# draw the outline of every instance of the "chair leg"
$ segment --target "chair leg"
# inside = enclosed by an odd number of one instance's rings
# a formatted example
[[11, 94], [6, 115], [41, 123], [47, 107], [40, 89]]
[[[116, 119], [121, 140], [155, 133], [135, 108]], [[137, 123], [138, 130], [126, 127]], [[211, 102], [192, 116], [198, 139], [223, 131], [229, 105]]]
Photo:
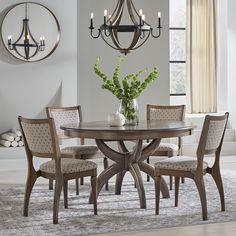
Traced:
[[173, 188], [173, 176], [169, 176], [169, 187], [171, 191]]
[[181, 183], [185, 183], [185, 178], [183, 177], [181, 177]]
[[68, 181], [64, 181], [63, 185], [64, 199], [64, 207], [67, 208], [68, 208]]
[[219, 195], [220, 195], [221, 205], [221, 211], [225, 211], [225, 202], [224, 193], [222, 180], [219, 168], [218, 169], [214, 169], [211, 174], [213, 178], [218, 189]]
[[[150, 158], [149, 156], [146, 160], [147, 164], [150, 164]], [[147, 175], [147, 182], [150, 182], [150, 177], [151, 176]]]
[[25, 192], [24, 198], [23, 215], [24, 216], [28, 216], [28, 211], [30, 196], [34, 185], [37, 179], [37, 176], [35, 172], [34, 174], [27, 177]]
[[84, 185], [84, 178], [82, 176], [80, 179], [80, 185]]
[[202, 210], [202, 218], [203, 220], [207, 220], [207, 203], [206, 198], [205, 187], [204, 183], [203, 176], [199, 176], [201, 177], [195, 177], [194, 180], [198, 190], [201, 202]]
[[49, 179], [49, 190], [53, 190], [53, 180], [51, 179]]
[[155, 176], [154, 180], [155, 182], [155, 201], [156, 205], [155, 212], [156, 215], [159, 215], [159, 209], [160, 201], [160, 197], [161, 181], [161, 176]]
[[[104, 169], [108, 168], [108, 158], [106, 157], [105, 156], [103, 161], [104, 163]], [[105, 190], [107, 190], [108, 192], [109, 188], [108, 181], [105, 185]]]
[[75, 179], [76, 191], [76, 195], [79, 195], [79, 179], [77, 179], [79, 178]]
[[178, 205], [178, 201], [179, 191], [179, 187], [180, 177], [175, 177], [175, 207], [179, 206]]
[[61, 177], [60, 177], [56, 179], [55, 185], [54, 196], [53, 213], [53, 224], [58, 224], [58, 217], [59, 205], [60, 197], [62, 189], [63, 178]]
[[91, 183], [92, 193], [93, 201], [94, 211], [94, 215], [97, 215], [97, 178], [98, 177], [95, 176], [91, 177]]

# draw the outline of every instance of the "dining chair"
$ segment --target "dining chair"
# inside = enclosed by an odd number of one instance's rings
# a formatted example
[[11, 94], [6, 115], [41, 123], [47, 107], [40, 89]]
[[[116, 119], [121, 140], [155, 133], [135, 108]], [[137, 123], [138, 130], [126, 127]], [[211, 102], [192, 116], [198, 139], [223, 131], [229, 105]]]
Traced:
[[[60, 126], [65, 124], [72, 123], [82, 122], [83, 121], [82, 116], [82, 110], [80, 105], [76, 106], [66, 107], [46, 107], [46, 111], [48, 119], [49, 117], [54, 118], [54, 119], [56, 130], [59, 140], [67, 139], [70, 138], [64, 135], [64, 131], [60, 129]], [[68, 158], [66, 157], [85, 160], [86, 159], [92, 159], [103, 158], [104, 168], [104, 169], [108, 167], [108, 160], [106, 156], [105, 156], [101, 153], [96, 145], [85, 145], [85, 140], [82, 138], [80, 138], [80, 145], [72, 146], [68, 146], [64, 148], [61, 149], [61, 153], [63, 158]], [[76, 183], [76, 193], [78, 196], [79, 192], [79, 183], [77, 178]], [[53, 187], [52, 181], [50, 181], [49, 186], [50, 189], [54, 188]], [[107, 182], [104, 189], [108, 190], [108, 183]], [[83, 178], [81, 178], [81, 185], [83, 185]]]
[[[53, 207], [53, 223], [57, 225], [58, 221], [59, 204], [62, 187], [64, 191], [64, 204], [65, 208], [68, 208], [67, 190], [68, 180], [89, 176], [91, 176], [91, 182], [94, 211], [94, 214], [97, 215], [97, 164], [93, 162], [71, 158], [61, 158], [61, 154], [55, 126], [52, 118], [46, 119], [29, 119], [19, 116], [18, 119], [24, 141], [28, 164], [28, 174], [26, 184], [24, 199], [23, 215], [28, 217], [28, 210], [31, 192], [38, 177], [43, 177], [51, 180], [55, 180], [54, 200]], [[33, 161], [33, 157], [48, 158], [52, 159], [40, 165], [38, 170], [36, 170]]]
[[[196, 157], [182, 156], [176, 156], [165, 160], [161, 160], [155, 163], [155, 184], [156, 206], [156, 214], [159, 214], [160, 195], [161, 177], [163, 175], [170, 175], [175, 176], [175, 206], [178, 207], [179, 182], [179, 178], [182, 177], [193, 179], [196, 185], [200, 198], [202, 209], [202, 219], [207, 221], [207, 202], [205, 189], [204, 180], [203, 176], [208, 173], [212, 176], [218, 189], [220, 197], [221, 203], [221, 211], [225, 211], [225, 205], [223, 185], [220, 170], [220, 154], [229, 113], [226, 112], [225, 115], [219, 116], [207, 115], [205, 118], [199, 142], [196, 154]], [[204, 161], [204, 157], [209, 154], [214, 154], [214, 164], [210, 167], [207, 162]]]
[[[171, 105], [166, 106], [158, 105], [152, 105], [148, 104], [147, 107], [147, 120], [171, 121], [184, 121], [185, 117], [185, 105], [175, 105], [169, 106]], [[163, 156], [172, 157], [176, 155], [181, 155], [182, 153], [182, 137], [178, 137], [178, 144], [176, 144], [165, 142], [161, 142], [158, 147], [155, 151], [151, 156]], [[172, 180], [172, 176], [170, 176], [170, 190], [172, 190]], [[149, 165], [150, 161], [150, 157], [147, 158], [147, 162]], [[151, 177], [147, 176], [147, 181], [149, 181]], [[143, 145], [145, 146], [148, 145], [144, 143]]]

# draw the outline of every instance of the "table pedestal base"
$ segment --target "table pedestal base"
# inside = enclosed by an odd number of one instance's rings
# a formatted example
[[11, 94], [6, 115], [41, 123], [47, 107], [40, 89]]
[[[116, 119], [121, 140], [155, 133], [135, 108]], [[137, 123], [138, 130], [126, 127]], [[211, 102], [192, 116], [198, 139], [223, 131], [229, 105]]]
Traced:
[[[154, 178], [154, 168], [147, 164], [143, 162], [149, 156], [153, 153], [160, 143], [161, 139], [155, 139], [147, 146], [142, 150], [142, 140], [137, 140], [133, 151], [128, 151], [123, 141], [118, 141], [118, 144], [120, 152], [116, 151], [107, 145], [104, 140], [96, 139], [96, 143], [98, 147], [103, 153], [107, 157], [115, 162], [115, 163], [111, 165], [102, 172], [98, 177], [98, 181], [97, 194], [99, 194], [101, 190], [104, 185], [109, 179], [115, 175], [117, 175], [116, 182], [115, 193], [120, 195], [122, 183], [126, 171], [130, 172], [135, 182], [139, 196], [140, 204], [140, 208], [145, 209], [146, 207], [146, 200], [143, 182], [140, 170], [148, 174]], [[167, 185], [163, 179], [161, 189], [164, 198], [169, 198], [169, 191]], [[90, 194], [90, 204], [92, 201], [92, 197]]]

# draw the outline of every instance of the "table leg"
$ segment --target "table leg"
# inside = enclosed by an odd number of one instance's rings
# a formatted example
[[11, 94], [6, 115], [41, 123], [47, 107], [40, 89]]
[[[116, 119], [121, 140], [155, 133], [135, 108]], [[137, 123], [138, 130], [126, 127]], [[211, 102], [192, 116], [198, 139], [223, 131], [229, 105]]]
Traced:
[[115, 193], [116, 195], [120, 195], [121, 193], [121, 188], [124, 176], [125, 176], [126, 172], [126, 170], [123, 170], [123, 171], [117, 174], [116, 177], [115, 189]]
[[[110, 178], [119, 173], [123, 170], [123, 166], [116, 163], [114, 163], [107, 168], [103, 170], [101, 174], [98, 176], [97, 183], [97, 196], [98, 196], [102, 188], [107, 182]], [[90, 194], [89, 202], [91, 205], [92, 201], [92, 194]]]
[[[154, 179], [154, 167], [144, 162], [158, 147], [161, 141], [161, 138], [157, 139], [154, 139], [150, 142], [148, 146], [147, 146], [142, 150], [142, 154], [139, 162], [139, 166], [141, 170], [150, 176]], [[169, 198], [170, 196], [168, 187], [164, 179], [162, 177], [161, 186], [161, 191], [164, 199], [165, 198]]]
[[[119, 173], [119, 177], [118, 186], [122, 187], [121, 186], [124, 175], [126, 171], [130, 171], [134, 179], [137, 186], [137, 190], [139, 195], [140, 201], [140, 208], [146, 208], [146, 199], [143, 184], [139, 167], [138, 162], [141, 156], [142, 150], [142, 140], [138, 140], [134, 149], [132, 152], [129, 152], [121, 153], [114, 150], [107, 145], [104, 140], [96, 140], [96, 143], [98, 147], [104, 154], [106, 156], [115, 162], [115, 163], [110, 166], [101, 173], [98, 177], [98, 181], [97, 194], [99, 194], [104, 184], [113, 176]], [[92, 196], [90, 193], [90, 199], [89, 201], [91, 204], [92, 200]], [[121, 146], [123, 142], [121, 140]], [[117, 189], [121, 189], [119, 188], [117, 187]]]
[[146, 209], [146, 200], [145, 193], [144, 189], [143, 182], [141, 174], [138, 163], [135, 163], [131, 165], [130, 170], [131, 173], [135, 181], [135, 182], [139, 196], [140, 202], [140, 208], [145, 209]]

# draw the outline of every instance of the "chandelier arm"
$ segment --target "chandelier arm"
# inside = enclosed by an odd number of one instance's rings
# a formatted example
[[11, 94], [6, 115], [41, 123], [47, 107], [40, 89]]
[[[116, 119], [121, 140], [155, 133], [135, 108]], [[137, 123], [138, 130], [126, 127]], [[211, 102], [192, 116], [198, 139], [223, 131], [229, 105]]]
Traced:
[[117, 32], [113, 30], [111, 37], [112, 40], [114, 44], [115, 44], [117, 48], [121, 48], [121, 47], [118, 37]]
[[150, 29], [150, 30], [152, 37], [156, 38], [160, 37], [161, 33], [161, 28], [163, 27], [157, 27], [158, 29], [158, 35], [154, 35], [153, 32], [153, 28]]
[[140, 37], [139, 33], [137, 31], [135, 32], [134, 33], [133, 39], [130, 45], [127, 49], [129, 50], [133, 50], [131, 49], [136, 46], [139, 41]]
[[[111, 36], [112, 30], [109, 26], [107, 27], [106, 26], [104, 30], [103, 30], [106, 37], [107, 37]], [[108, 29], [109, 33], [107, 33], [107, 29]]]
[[39, 51], [39, 47], [37, 47], [35, 51], [32, 55], [27, 58], [30, 59], [36, 55]]
[[135, 47], [130, 50], [134, 50], [140, 47], [147, 41], [151, 34], [150, 30], [146, 38], [141, 44], [136, 47]]
[[36, 44], [34, 45], [37, 45], [38, 48], [39, 43], [36, 41], [31, 32], [29, 26], [29, 24], [27, 24], [27, 28], [28, 34], [33, 42]]
[[90, 34], [92, 38], [96, 39], [100, 37], [101, 33], [101, 29], [97, 29], [98, 31], [98, 32], [97, 36], [94, 36], [93, 33], [93, 29], [95, 28], [90, 28], [89, 26], [90, 30]]
[[101, 36], [105, 43], [112, 48], [116, 50], [120, 50], [122, 48], [118, 47], [117, 48], [112, 45], [108, 42], [106, 40], [103, 34], [101, 32]]
[[115, 15], [113, 20], [112, 25], [117, 25], [117, 21], [119, 25], [121, 18], [121, 17], [123, 13], [124, 7], [124, 1], [126, 0], [118, 0], [117, 5], [115, 9], [112, 14], [112, 19], [114, 14]]
[[[107, 20], [111, 20], [117, 11], [120, 12], [118, 10], [120, 3], [119, 5], [120, 1], [118, 0], [115, 8], [111, 15], [111, 17]], [[114, 16], [114, 18], [115, 18], [115, 17]]]
[[25, 26], [26, 28], [25, 23], [27, 21], [24, 21], [25, 20], [27, 19], [25, 19], [23, 20], [23, 24], [22, 30], [19, 37], [18, 38], [13, 44], [17, 44], [19, 42], [23, 35], [25, 31]]
[[19, 52], [14, 44], [13, 45], [13, 50], [21, 57], [25, 58], [26, 60], [26, 57], [20, 53]]
[[135, 26], [136, 24], [138, 26], [139, 25], [134, 16], [133, 9], [131, 8], [134, 8], [135, 10], [135, 14], [136, 12], [138, 17], [139, 16], [136, 9], [135, 9], [134, 5], [132, 1], [133, 0], [127, 0], [127, 6], [129, 14], [131, 19]]

